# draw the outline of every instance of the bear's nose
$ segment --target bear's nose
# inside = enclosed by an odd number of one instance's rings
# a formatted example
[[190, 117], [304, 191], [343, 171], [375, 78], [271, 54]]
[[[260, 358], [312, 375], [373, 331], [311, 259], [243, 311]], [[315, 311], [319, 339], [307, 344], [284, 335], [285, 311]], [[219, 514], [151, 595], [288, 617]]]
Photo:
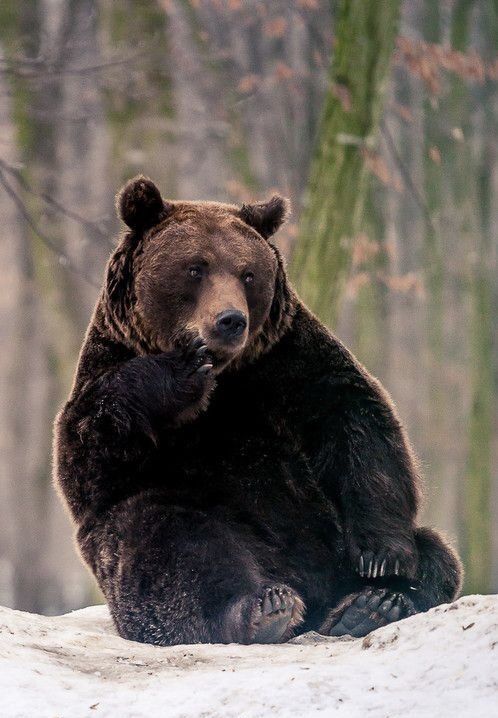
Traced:
[[235, 310], [227, 310], [222, 312], [216, 317], [215, 326], [217, 332], [224, 340], [231, 340], [240, 337], [244, 331], [247, 325], [247, 321], [245, 316], [241, 311]]

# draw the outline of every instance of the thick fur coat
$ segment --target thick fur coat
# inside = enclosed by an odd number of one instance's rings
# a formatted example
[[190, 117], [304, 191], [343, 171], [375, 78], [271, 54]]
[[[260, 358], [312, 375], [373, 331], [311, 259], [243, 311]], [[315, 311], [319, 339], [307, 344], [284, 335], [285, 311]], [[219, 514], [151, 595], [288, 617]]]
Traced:
[[151, 181], [139, 176], [118, 195], [118, 213], [129, 227], [109, 262], [105, 282], [82, 349], [71, 396], [55, 422], [55, 479], [75, 521], [78, 547], [104, 593], [119, 633], [126, 638], [163, 645], [200, 642], [278, 642], [297, 632], [311, 629], [334, 635], [363, 635], [376, 627], [455, 598], [461, 584], [461, 566], [454, 552], [436, 532], [416, 525], [420, 481], [412, 451], [388, 393], [295, 296], [276, 248], [268, 240], [285, 218], [286, 202], [278, 197], [259, 205], [238, 207], [213, 203], [165, 202]]

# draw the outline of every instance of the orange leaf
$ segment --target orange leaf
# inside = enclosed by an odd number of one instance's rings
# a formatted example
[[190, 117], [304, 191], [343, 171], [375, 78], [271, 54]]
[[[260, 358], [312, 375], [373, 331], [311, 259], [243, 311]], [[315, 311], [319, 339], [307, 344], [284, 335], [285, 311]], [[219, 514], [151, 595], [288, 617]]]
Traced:
[[280, 61], [276, 63], [275, 70], [275, 74], [278, 80], [284, 80], [291, 79], [294, 75], [294, 71], [287, 65]]
[[267, 21], [263, 26], [263, 32], [267, 37], [276, 38], [281, 38], [285, 33], [287, 29], [287, 20], [283, 17], [279, 17]]
[[354, 240], [352, 248], [352, 266], [357, 267], [360, 265], [368, 263], [378, 255], [380, 251], [380, 245], [376, 242], [372, 240], [364, 233], [360, 233]]
[[392, 174], [384, 158], [376, 152], [363, 147], [361, 151], [367, 169], [371, 172], [385, 185], [393, 188], [398, 192], [402, 192], [403, 188], [402, 182], [397, 174]]
[[440, 150], [435, 146], [431, 146], [429, 149], [428, 153], [430, 158], [433, 162], [439, 166], [440, 164], [441, 166], [441, 157]]
[[297, 6], [303, 8], [303, 9], [316, 10], [320, 7], [319, 6], [318, 0], [297, 0]]
[[345, 85], [337, 83], [331, 83], [331, 91], [334, 96], [340, 101], [342, 108], [346, 112], [350, 112], [352, 108], [351, 95], [350, 91]]
[[248, 74], [241, 78], [237, 87], [238, 92], [245, 93], [249, 93], [254, 91], [258, 85], [260, 80], [259, 76], [255, 74]]

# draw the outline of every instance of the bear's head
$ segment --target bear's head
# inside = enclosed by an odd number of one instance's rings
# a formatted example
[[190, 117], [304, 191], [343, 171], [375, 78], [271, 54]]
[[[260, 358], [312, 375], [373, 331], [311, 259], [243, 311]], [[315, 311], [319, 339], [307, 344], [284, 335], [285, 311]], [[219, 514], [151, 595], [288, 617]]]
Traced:
[[277, 341], [291, 321], [293, 310], [293, 295], [287, 284], [279, 252], [268, 240], [282, 224], [288, 211], [288, 201], [276, 195], [266, 203], [238, 206], [211, 202], [171, 202], [163, 200], [157, 187], [147, 178], [139, 176], [126, 184], [117, 196], [117, 212], [129, 229], [123, 237], [109, 263], [103, 298], [107, 323], [114, 336], [138, 353], [168, 351], [178, 343], [186, 332], [198, 333], [204, 338], [214, 362], [215, 371], [260, 354]]

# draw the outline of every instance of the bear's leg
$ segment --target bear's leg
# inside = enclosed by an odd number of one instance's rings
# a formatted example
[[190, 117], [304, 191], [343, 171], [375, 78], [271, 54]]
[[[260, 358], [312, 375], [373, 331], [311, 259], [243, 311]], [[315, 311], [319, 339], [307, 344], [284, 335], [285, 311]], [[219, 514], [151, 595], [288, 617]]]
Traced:
[[[304, 606], [298, 594], [285, 584], [264, 574], [256, 558], [264, 548], [245, 531], [239, 531], [236, 526], [221, 519], [217, 520], [201, 512], [175, 507], [137, 505], [134, 509], [128, 505], [126, 517], [113, 520], [102, 537], [106, 557], [117, 557], [114, 566], [99, 577], [118, 631], [124, 638], [159, 645], [220, 642], [259, 643], [276, 643], [285, 640], [302, 620]], [[113, 545], [116, 536], [123, 536]]]
[[427, 611], [438, 604], [454, 600], [460, 591], [462, 576], [462, 566], [456, 554], [438, 533], [428, 528], [421, 528], [416, 531], [415, 538], [418, 551], [418, 568], [416, 577], [413, 581], [402, 577], [393, 576], [369, 580], [368, 584], [361, 589], [344, 597], [330, 613], [320, 628], [320, 633], [333, 636], [351, 635], [355, 637], [363, 636], [375, 629], [419, 612]]

